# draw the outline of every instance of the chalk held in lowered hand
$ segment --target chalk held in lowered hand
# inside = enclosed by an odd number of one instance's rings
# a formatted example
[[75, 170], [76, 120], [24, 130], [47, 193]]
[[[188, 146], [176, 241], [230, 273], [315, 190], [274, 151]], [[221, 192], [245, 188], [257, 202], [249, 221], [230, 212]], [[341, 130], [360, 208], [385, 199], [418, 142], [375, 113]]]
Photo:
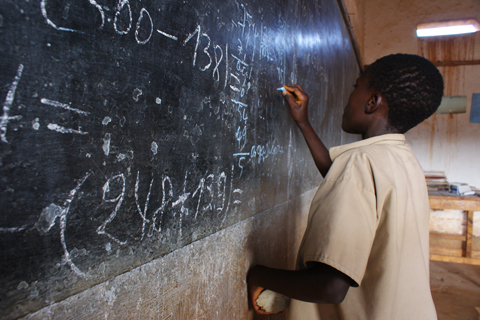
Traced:
[[266, 312], [274, 314], [279, 313], [283, 311], [289, 307], [290, 303], [290, 298], [283, 295], [267, 289], [262, 291], [260, 295], [257, 297], [256, 302], [259, 308], [260, 308]]
[[283, 87], [281, 87], [276, 89], [279, 91], [283, 91], [287, 90]]

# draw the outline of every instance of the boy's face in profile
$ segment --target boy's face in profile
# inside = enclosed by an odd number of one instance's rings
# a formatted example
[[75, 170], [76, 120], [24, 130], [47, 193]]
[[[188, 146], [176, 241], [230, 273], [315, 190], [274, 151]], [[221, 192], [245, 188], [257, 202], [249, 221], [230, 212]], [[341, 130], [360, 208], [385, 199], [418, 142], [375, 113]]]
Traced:
[[362, 134], [367, 131], [368, 125], [366, 107], [373, 97], [374, 91], [373, 89], [368, 89], [368, 79], [361, 75], [357, 80], [353, 91], [350, 95], [347, 106], [344, 109], [342, 120], [342, 130], [348, 133], [357, 134]]

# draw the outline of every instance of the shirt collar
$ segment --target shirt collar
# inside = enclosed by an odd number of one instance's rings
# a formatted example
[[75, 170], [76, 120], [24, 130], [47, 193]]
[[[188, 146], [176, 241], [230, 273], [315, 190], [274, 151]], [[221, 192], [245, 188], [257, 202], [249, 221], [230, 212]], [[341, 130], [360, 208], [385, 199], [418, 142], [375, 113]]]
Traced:
[[386, 134], [362, 140], [348, 144], [330, 148], [329, 153], [332, 161], [341, 154], [348, 150], [364, 146], [376, 144], [391, 144], [396, 145], [405, 144], [405, 135], [396, 133], [397, 134]]

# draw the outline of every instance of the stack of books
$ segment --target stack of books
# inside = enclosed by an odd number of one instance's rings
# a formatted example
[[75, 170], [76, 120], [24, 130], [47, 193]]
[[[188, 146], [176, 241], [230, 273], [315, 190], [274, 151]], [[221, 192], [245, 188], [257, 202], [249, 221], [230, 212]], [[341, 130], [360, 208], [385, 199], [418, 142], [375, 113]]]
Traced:
[[427, 185], [429, 191], [445, 191], [449, 189], [449, 184], [445, 175], [445, 171], [425, 171], [425, 177]]

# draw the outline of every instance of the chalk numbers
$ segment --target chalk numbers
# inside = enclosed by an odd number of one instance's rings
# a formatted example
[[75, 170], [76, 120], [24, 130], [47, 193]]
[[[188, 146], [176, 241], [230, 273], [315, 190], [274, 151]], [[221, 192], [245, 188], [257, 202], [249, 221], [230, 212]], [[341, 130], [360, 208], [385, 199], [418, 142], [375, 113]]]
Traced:
[[[98, 226], [97, 233], [101, 235], [105, 235], [113, 240], [119, 244], [123, 245], [127, 243], [126, 241], [122, 241], [111, 235], [105, 231], [106, 226], [113, 221], [117, 214], [123, 202], [125, 195], [125, 186], [126, 188], [125, 178], [124, 174], [119, 174], [109, 179], [104, 185], [103, 188], [103, 201], [108, 203], [109, 202], [118, 202], [114, 210], [99, 228]], [[121, 187], [121, 192], [118, 192], [118, 195], [115, 197], [112, 196], [110, 188], [111, 183], [116, 183], [120, 183]]]
[[[185, 46], [196, 34], [195, 51], [194, 49], [193, 60], [193, 66], [197, 65], [196, 64], [197, 55], [199, 44], [201, 40], [201, 37], [205, 37], [207, 39], [207, 43], [205, 47], [203, 49], [203, 53], [208, 57], [208, 61], [209, 61], [205, 66], [201, 67], [200, 68], [201, 71], [205, 71], [210, 68], [210, 67], [212, 63], [212, 58], [208, 50], [210, 47], [211, 41], [209, 36], [205, 33], [201, 34], [201, 27], [202, 26], [198, 25], [194, 32], [188, 35], [183, 44]], [[215, 69], [216, 69], [218, 68], [218, 63], [216, 67]], [[221, 49], [217, 44], [216, 48], [217, 47]]]

